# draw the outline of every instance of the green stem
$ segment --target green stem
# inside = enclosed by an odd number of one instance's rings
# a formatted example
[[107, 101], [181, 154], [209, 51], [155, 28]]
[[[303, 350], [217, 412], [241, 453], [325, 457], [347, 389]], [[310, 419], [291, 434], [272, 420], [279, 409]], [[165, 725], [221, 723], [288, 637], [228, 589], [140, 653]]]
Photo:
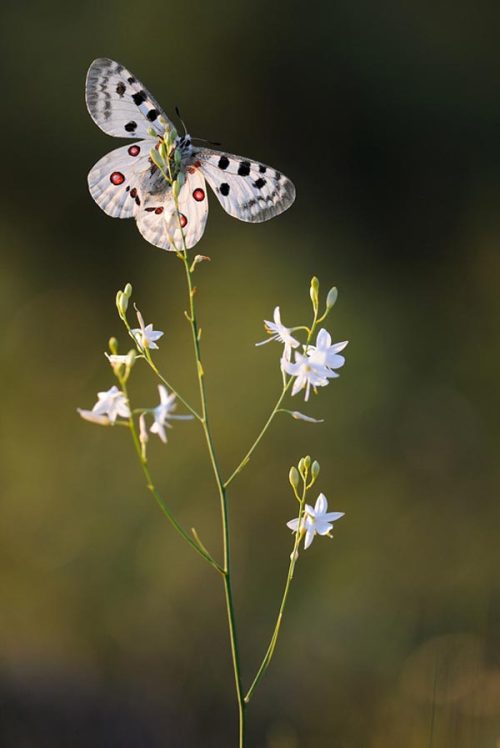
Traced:
[[196, 317], [194, 300], [195, 290], [192, 285], [191, 272], [187, 258], [187, 252], [185, 248], [180, 254], [184, 265], [189, 299], [189, 312], [187, 316], [191, 326], [201, 403], [201, 416], [200, 420], [205, 437], [211, 465], [216, 483], [220, 501], [223, 547], [223, 577], [228, 625], [232, 660], [239, 716], [239, 748], [243, 748], [245, 744], [245, 705], [241, 677], [241, 670], [231, 580], [231, 560], [227, 494], [221, 477], [221, 473], [217, 460], [207, 412], [207, 403], [197, 321]]
[[[156, 501], [162, 512], [180, 536], [205, 560], [216, 569], [219, 573], [224, 574], [224, 570], [213, 558], [204, 546], [195, 542], [175, 518], [159, 493], [155, 486], [145, 457], [144, 457], [133, 416], [131, 415], [129, 421], [129, 425], [132, 436], [135, 449], [141, 465], [142, 470], [146, 480], [146, 484]], [[121, 384], [122, 390], [128, 399], [128, 394], [125, 383], [122, 380]]]
[[244, 468], [250, 460], [253, 453], [266, 433], [280, 408], [280, 406], [290, 386], [292, 379], [288, 379], [290, 380], [285, 384], [281, 393], [271, 413], [257, 437], [244, 457], [229, 477], [224, 484], [224, 488], [227, 488], [233, 480]]
[[304, 481], [304, 487], [300, 501], [298, 530], [296, 535], [292, 553], [290, 557], [290, 562], [287, 577], [275, 626], [266, 652], [253, 681], [245, 697], [244, 701], [248, 704], [259, 682], [270, 663], [276, 646], [291, 584], [298, 554], [298, 549], [302, 536], [300, 529], [301, 524], [304, 513], [304, 508], [307, 491], [306, 479]]
[[199, 414], [180, 394], [172, 385], [160, 372], [152, 358], [149, 349], [140, 347], [125, 316], [120, 316], [127, 329], [129, 335], [134, 342], [140, 353], [140, 357], [143, 357], [146, 362], [155, 374], [160, 380], [176, 397], [179, 401], [197, 420], [201, 419]]

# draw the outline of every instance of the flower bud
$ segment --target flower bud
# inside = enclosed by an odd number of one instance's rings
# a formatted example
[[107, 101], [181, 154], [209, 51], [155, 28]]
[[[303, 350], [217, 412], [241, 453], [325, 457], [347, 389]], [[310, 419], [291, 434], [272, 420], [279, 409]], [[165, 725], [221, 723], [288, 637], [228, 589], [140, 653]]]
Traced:
[[180, 150], [178, 149], [175, 150], [174, 158], [175, 164], [179, 167], [182, 161], [182, 154]]
[[118, 350], [118, 342], [116, 338], [115, 337], [111, 337], [108, 342], [109, 349], [112, 355], [113, 354], [117, 354]]
[[319, 463], [315, 460], [314, 460], [311, 467], [311, 476], [314, 482], [316, 480], [318, 476], [320, 471], [320, 467]]
[[132, 285], [129, 283], [128, 282], [125, 286], [123, 293], [129, 300], [132, 294]]
[[158, 151], [160, 156], [163, 161], [163, 162], [167, 162], [168, 158], [168, 152], [167, 147], [164, 141], [162, 141], [159, 147]]
[[164, 165], [163, 161], [160, 156], [156, 148], [151, 148], [149, 155], [151, 160], [160, 170], [162, 170]]
[[299, 484], [299, 474], [296, 467], [292, 466], [290, 469], [289, 474], [289, 481], [291, 485], [294, 489], [297, 489]]
[[304, 457], [304, 463], [307, 471], [309, 471], [311, 464], [311, 457], [308, 455]]
[[179, 195], [181, 189], [185, 182], [185, 178], [184, 173], [180, 172], [177, 177], [173, 184], [173, 190], [174, 196], [176, 199]]
[[336, 302], [338, 296], [338, 292], [336, 287], [332, 287], [329, 291], [327, 296], [326, 303], [326, 307], [328, 311], [333, 307]]
[[136, 357], [137, 354], [135, 349], [130, 349], [127, 355], [127, 365], [129, 369], [134, 365]]
[[305, 460], [306, 459], [302, 458], [299, 461], [298, 466], [298, 470], [302, 478], [305, 479], [305, 475], [306, 476], [308, 471], [305, 464]]
[[317, 312], [319, 304], [319, 279], [315, 276], [311, 279], [310, 292], [310, 296], [312, 303], [314, 311]]

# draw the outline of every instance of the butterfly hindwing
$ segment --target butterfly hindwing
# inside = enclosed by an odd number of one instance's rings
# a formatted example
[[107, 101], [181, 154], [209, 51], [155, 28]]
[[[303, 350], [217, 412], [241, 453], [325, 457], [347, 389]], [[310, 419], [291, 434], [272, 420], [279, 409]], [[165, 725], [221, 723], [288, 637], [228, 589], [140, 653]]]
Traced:
[[223, 208], [232, 216], [246, 222], [262, 222], [280, 214], [292, 204], [295, 198], [295, 189], [293, 183], [282, 174], [271, 167], [249, 159], [208, 149], [200, 149], [194, 157], [199, 161], [201, 171], [212, 188]]
[[89, 173], [88, 178], [89, 189], [92, 196], [102, 210], [112, 217], [127, 218], [134, 216], [148, 192], [154, 189], [154, 177], [151, 163], [149, 159], [149, 153], [154, 141], [139, 141], [129, 146], [123, 146], [110, 152], [96, 163]]
[[175, 247], [172, 244], [167, 229], [167, 225], [170, 221], [171, 217], [175, 210], [175, 206], [170, 186], [165, 186], [161, 191], [154, 195], [147, 195], [144, 203], [136, 215], [137, 228], [143, 237], [151, 244], [165, 250], [175, 251]]
[[88, 110], [95, 123], [107, 134], [117, 137], [148, 138], [148, 129], [153, 128], [160, 137], [165, 131], [159, 121], [160, 117], [170, 122], [156, 101], [142, 84], [134, 75], [119, 63], [107, 58], [99, 58], [92, 63], [87, 74], [86, 87], [86, 101]]
[[200, 170], [193, 166], [188, 166], [185, 175], [185, 182], [180, 191], [178, 200], [179, 214], [174, 212], [167, 226], [168, 232], [172, 239], [175, 246], [179, 249], [183, 248], [182, 235], [188, 249], [192, 248], [201, 238], [204, 232], [208, 216], [208, 196], [206, 190], [205, 180]]

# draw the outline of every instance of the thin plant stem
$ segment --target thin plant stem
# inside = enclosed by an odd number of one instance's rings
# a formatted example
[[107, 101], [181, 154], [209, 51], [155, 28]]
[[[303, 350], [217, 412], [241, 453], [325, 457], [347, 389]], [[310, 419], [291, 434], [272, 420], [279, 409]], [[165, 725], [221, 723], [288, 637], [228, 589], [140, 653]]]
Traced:
[[[292, 381], [291, 376], [287, 382], [283, 371], [283, 389], [271, 413], [257, 437], [239, 464], [224, 483], [224, 488], [227, 488], [233, 480], [244, 468], [250, 460], [253, 453], [261, 441], [268, 430], [278, 412], [285, 396], [288, 391]], [[305, 329], [308, 333], [306, 345], [310, 343], [311, 338], [317, 326], [322, 319], [318, 320], [318, 312], [315, 307], [314, 313], [314, 317], [311, 328], [303, 327], [292, 329]]]
[[[150, 491], [155, 499], [160, 509], [179, 535], [207, 562], [223, 575], [224, 571], [202, 544], [192, 539], [188, 533], [176, 519], [167, 505], [161, 496], [154, 483], [145, 457], [142, 450], [140, 441], [132, 414], [129, 419], [129, 425], [134, 445], [146, 482], [147, 487]], [[122, 379], [121, 385], [122, 389], [128, 400], [128, 395], [125, 383]]]
[[182, 261], [184, 266], [188, 295], [189, 311], [186, 315], [191, 327], [201, 405], [201, 416], [199, 420], [202, 426], [213, 472], [219, 495], [222, 531], [223, 551], [223, 578], [229, 637], [239, 718], [239, 748], [245, 748], [245, 704], [242, 684], [240, 659], [231, 578], [230, 530], [229, 525], [227, 496], [220, 469], [217, 460], [207, 412], [207, 404], [200, 344], [200, 335], [196, 315], [195, 303], [194, 299], [196, 291], [192, 283], [192, 273], [194, 269], [189, 266], [184, 232], [181, 223], [177, 193], [172, 187], [180, 231], [182, 239], [182, 251], [178, 251], [178, 256]]
[[294, 572], [295, 566], [298, 556], [298, 549], [302, 536], [300, 529], [303, 518], [305, 502], [308, 487], [305, 478], [302, 494], [299, 500], [300, 502], [298, 523], [298, 527], [291, 556], [285, 585], [275, 626], [267, 650], [244, 700], [248, 704], [260, 680], [268, 667], [273, 656], [279, 635], [282, 621]]
[[148, 348], [143, 348], [139, 346], [137, 340], [133, 334], [127, 319], [124, 315], [120, 315], [127, 329], [128, 333], [138, 348], [140, 353], [139, 357], [143, 358], [155, 374], [160, 380], [176, 397], [179, 401], [197, 420], [201, 420], [201, 416], [187, 401], [169, 381], [163, 376], [154, 362]]
[[284, 386], [282, 391], [271, 413], [260, 432], [248, 451], [239, 464], [224, 483], [224, 488], [227, 488], [233, 480], [244, 468], [250, 460], [253, 453], [263, 438], [273, 421], [288, 390], [292, 380], [290, 379]]

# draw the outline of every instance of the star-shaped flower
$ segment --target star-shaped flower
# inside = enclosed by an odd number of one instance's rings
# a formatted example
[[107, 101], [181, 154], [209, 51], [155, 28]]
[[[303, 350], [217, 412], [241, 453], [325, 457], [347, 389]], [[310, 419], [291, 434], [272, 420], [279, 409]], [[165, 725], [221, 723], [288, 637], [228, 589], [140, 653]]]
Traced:
[[318, 333], [315, 346], [309, 345], [307, 351], [309, 358], [316, 363], [323, 365], [332, 370], [329, 377], [335, 377], [339, 376], [333, 370], [340, 368], [344, 365], [345, 361], [344, 356], [337, 355], [348, 345], [348, 341], [339, 342], [332, 345], [332, 339], [330, 334], [326, 329], [322, 328]]
[[307, 504], [305, 506], [305, 511], [299, 526], [299, 517], [288, 522], [287, 525], [294, 533], [299, 532], [305, 534], [304, 549], [307, 549], [311, 544], [316, 534], [324, 536], [325, 535], [332, 537], [331, 532], [333, 528], [332, 523], [346, 514], [342, 512], [328, 512], [328, 503], [324, 494], [321, 492], [316, 501], [314, 508]]
[[160, 384], [158, 388], [160, 396], [160, 403], [153, 411], [154, 422], [150, 428], [150, 432], [158, 435], [161, 440], [166, 444], [167, 438], [165, 428], [172, 428], [167, 420], [189, 420], [194, 417], [190, 415], [172, 415], [176, 408], [176, 395], [173, 393], [168, 394], [166, 387]]
[[274, 322], [267, 320], [264, 321], [266, 330], [271, 337], [256, 344], [256, 346], [259, 346], [275, 340], [284, 344], [285, 348], [283, 354], [286, 360], [290, 360], [292, 348], [297, 348], [300, 344], [291, 334], [291, 330], [282, 324], [280, 314], [280, 309], [278, 305], [274, 311]]
[[137, 342], [142, 349], [150, 348], [151, 350], [158, 349], [158, 345], [156, 345], [156, 341], [164, 335], [163, 331], [158, 331], [153, 329], [153, 324], [151, 323], [145, 326], [142, 314], [136, 309], [137, 316], [140, 327], [131, 330], [131, 332]]
[[331, 335], [322, 327], [317, 336], [316, 345], [304, 345], [304, 353], [295, 352], [295, 362], [288, 361], [284, 356], [281, 362], [281, 367], [284, 372], [296, 378], [292, 390], [292, 396], [305, 388], [305, 401], [309, 400], [310, 388], [326, 386], [330, 378], [335, 378], [339, 376], [334, 369], [342, 367], [345, 362], [345, 357], [337, 354], [348, 345], [348, 341], [331, 345]]
[[327, 385], [330, 372], [325, 366], [310, 359], [308, 355], [295, 352], [295, 364], [283, 357], [281, 361], [281, 367], [284, 372], [296, 378], [292, 388], [292, 397], [305, 387], [305, 400], [309, 400], [310, 387], [321, 387]]
[[[93, 407], [91, 412], [96, 416], [107, 416], [110, 423], [114, 423], [119, 415], [124, 418], [130, 418], [130, 411], [127, 399], [123, 392], [119, 390], [117, 386], [113, 385], [108, 391], [98, 392], [98, 401]], [[94, 422], [100, 422], [96, 420]]]

